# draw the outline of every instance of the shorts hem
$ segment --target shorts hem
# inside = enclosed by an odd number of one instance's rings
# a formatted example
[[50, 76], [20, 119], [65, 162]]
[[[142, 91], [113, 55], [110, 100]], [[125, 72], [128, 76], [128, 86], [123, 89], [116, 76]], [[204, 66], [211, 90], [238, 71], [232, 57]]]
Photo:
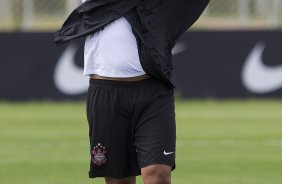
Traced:
[[167, 165], [171, 167], [172, 167], [171, 171], [175, 170], [176, 166], [176, 164], [175, 163], [171, 164], [173, 163], [163, 162], [150, 162], [152, 163], [144, 164], [140, 164], [140, 167], [141, 169], [149, 166], [156, 165]]
[[106, 174], [95, 174], [90, 172], [89, 174], [89, 178], [92, 179], [102, 177], [106, 177], [119, 179], [124, 178], [137, 176], [141, 175], [141, 172], [134, 173], [121, 175], [110, 174], [104, 173]]

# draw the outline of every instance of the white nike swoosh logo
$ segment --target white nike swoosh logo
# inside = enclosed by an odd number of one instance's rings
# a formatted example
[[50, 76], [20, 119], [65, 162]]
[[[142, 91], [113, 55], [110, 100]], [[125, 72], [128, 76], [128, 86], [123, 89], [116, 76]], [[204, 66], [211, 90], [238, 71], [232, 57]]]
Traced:
[[172, 55], [175, 55], [185, 51], [187, 48], [187, 44], [184, 42], [178, 42], [174, 47], [172, 50]]
[[262, 57], [265, 47], [266, 46], [262, 43], [258, 43], [251, 52], [249, 56], [247, 58], [242, 71], [242, 81], [244, 86], [250, 91], [254, 93], [262, 94], [272, 92], [282, 88], [282, 66], [275, 67], [271, 67], [264, 65]]
[[81, 68], [75, 65], [75, 55], [78, 49], [75, 45], [71, 44], [66, 49], [62, 54], [57, 63], [55, 67], [54, 76], [54, 83], [58, 90], [64, 94], [69, 95], [77, 95], [85, 93], [87, 91], [89, 84], [89, 77], [84, 76], [83, 73], [83, 68]]
[[170, 155], [174, 153], [175, 152], [167, 152], [164, 150], [163, 154], [166, 155]]

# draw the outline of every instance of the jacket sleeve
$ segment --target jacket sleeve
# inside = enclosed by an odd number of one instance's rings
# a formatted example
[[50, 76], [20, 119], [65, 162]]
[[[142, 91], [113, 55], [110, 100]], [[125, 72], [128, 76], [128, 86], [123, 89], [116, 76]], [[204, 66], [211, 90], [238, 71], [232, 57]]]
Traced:
[[119, 1], [121, 0], [88, 0], [86, 1], [80, 6], [76, 9], [76, 12], [79, 13], [84, 13], [88, 11], [92, 10], [96, 8], [98, 8], [104, 5], [108, 5], [112, 3], [114, 3]]
[[182, 34], [193, 25], [200, 16], [208, 4], [209, 0], [150, 0], [142, 0], [142, 2], [138, 5], [137, 9], [137, 13], [139, 17], [143, 35], [149, 45], [153, 45], [152, 48], [159, 51], [157, 52], [164, 56], [165, 54], [162, 45], [169, 43], [171, 48], [173, 47], [175, 42], [179, 37]]
[[137, 6], [137, 4], [142, 0], [88, 0], [82, 4], [72, 12], [64, 23], [61, 29], [54, 33], [54, 41], [56, 45], [60, 45], [69, 41], [77, 38], [84, 37], [87, 35], [94, 33], [113, 21], [119, 18], [128, 12], [133, 8]]
[[[173, 6], [173, 5], [167, 7], [169, 10], [170, 14], [164, 21], [168, 23], [162, 25], [168, 25], [164, 28], [166, 31], [166, 37], [171, 39], [170, 40], [170, 41], [174, 41], [176, 40], [187, 30], [195, 23], [205, 9], [208, 4], [210, 0], [173, 0], [178, 3]], [[176, 8], [171, 8], [171, 7], [175, 7]]]

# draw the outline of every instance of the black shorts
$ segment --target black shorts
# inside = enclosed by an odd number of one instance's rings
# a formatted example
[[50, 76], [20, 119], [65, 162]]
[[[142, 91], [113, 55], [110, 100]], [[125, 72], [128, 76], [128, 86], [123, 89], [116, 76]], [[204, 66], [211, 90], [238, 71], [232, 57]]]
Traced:
[[133, 82], [129, 82], [102, 80], [90, 80], [87, 101], [87, 116], [89, 125], [90, 151], [91, 156], [89, 178], [104, 177], [121, 178], [140, 175], [140, 169], [147, 166], [155, 164], [165, 164], [175, 168], [175, 151], [176, 133], [175, 122], [174, 99], [174, 90], [167, 87], [155, 79], [151, 78], [145, 80]]

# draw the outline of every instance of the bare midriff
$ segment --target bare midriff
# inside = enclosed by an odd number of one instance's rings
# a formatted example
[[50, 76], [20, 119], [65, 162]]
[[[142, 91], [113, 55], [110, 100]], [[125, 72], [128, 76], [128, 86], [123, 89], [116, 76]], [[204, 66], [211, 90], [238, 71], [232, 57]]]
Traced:
[[122, 81], [139, 81], [144, 80], [150, 78], [151, 78], [151, 76], [146, 74], [144, 75], [133, 77], [120, 78], [112, 77], [107, 77], [101, 76], [94, 74], [92, 75], [90, 75], [90, 77], [91, 79], [104, 80]]

